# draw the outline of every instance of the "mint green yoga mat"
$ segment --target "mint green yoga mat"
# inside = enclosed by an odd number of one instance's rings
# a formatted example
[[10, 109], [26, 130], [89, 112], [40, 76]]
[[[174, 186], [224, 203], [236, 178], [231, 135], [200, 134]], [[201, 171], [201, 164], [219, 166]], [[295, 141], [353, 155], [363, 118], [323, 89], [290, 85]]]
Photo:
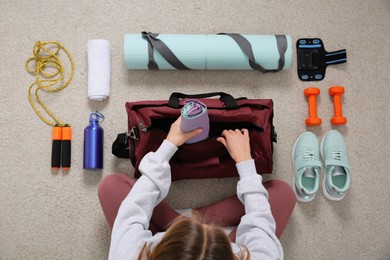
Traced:
[[190, 34], [156, 34], [143, 32], [142, 34], [126, 34], [124, 40], [124, 59], [126, 68], [131, 69], [148, 69], [173, 70], [177, 69], [182, 70], [186, 69], [199, 70], [245, 70], [274, 71], [290, 69], [292, 52], [291, 37], [288, 35], [251, 35], [229, 34], [204, 35]]

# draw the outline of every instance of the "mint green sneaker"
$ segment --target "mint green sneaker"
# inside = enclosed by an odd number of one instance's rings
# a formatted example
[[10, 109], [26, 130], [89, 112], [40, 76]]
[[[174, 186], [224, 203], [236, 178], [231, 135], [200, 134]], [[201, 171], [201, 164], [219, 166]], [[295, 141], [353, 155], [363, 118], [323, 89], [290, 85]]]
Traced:
[[318, 191], [322, 166], [320, 159], [320, 155], [318, 141], [316, 136], [311, 132], [305, 132], [300, 135], [295, 143], [292, 151], [293, 171], [293, 176], [292, 187], [296, 195], [296, 200], [303, 202], [308, 202], [312, 201], [315, 197], [316, 192]]
[[342, 200], [350, 186], [350, 165], [348, 159], [348, 154], [346, 145], [343, 136], [336, 130], [331, 130], [326, 133], [323, 138], [321, 144], [321, 155], [323, 159], [325, 168], [325, 175], [322, 186], [324, 195], [328, 199], [336, 201]]

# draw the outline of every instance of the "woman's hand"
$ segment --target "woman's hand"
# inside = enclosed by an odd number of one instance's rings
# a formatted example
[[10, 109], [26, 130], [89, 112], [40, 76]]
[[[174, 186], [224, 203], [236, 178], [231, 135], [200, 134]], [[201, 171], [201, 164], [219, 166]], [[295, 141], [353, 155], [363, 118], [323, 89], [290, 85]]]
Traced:
[[178, 147], [185, 143], [186, 141], [202, 132], [202, 129], [200, 128], [195, 129], [189, 132], [183, 132], [181, 128], [181, 117], [179, 117], [171, 126], [168, 134], [166, 139], [177, 146]]
[[237, 163], [248, 160], [252, 159], [250, 145], [249, 133], [247, 129], [237, 130], [225, 130], [222, 132], [222, 136], [216, 139], [225, 146], [233, 160]]

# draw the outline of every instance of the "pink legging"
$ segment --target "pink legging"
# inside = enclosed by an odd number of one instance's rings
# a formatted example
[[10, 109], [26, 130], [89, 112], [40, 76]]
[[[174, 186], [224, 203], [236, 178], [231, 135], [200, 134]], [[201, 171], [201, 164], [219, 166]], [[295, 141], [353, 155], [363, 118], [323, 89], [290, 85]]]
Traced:
[[[98, 195], [105, 217], [111, 229], [112, 228], [120, 206], [122, 202], [126, 197], [136, 182], [125, 174], [113, 174], [105, 177], [99, 186]], [[264, 186], [268, 192], [269, 196], [269, 201], [272, 213], [276, 223], [276, 235], [279, 239], [284, 230], [293, 211], [296, 201], [295, 195], [290, 186], [281, 180], [272, 180], [264, 183]], [[208, 206], [195, 209], [201, 216], [205, 216], [208, 220], [212, 220], [216, 221], [223, 226], [237, 226], [245, 212], [244, 206], [235, 194], [234, 196]], [[151, 217], [149, 229], [154, 233], [165, 231], [176, 217], [180, 215], [164, 201], [156, 206]], [[236, 227], [229, 235], [230, 240], [234, 243], [236, 234]]]

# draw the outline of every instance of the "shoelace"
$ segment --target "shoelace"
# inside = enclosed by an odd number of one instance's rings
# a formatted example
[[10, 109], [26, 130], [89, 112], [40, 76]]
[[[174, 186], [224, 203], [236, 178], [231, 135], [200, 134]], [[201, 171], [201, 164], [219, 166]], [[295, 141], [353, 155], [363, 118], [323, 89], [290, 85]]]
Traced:
[[304, 160], [307, 161], [311, 161], [315, 159], [314, 157], [314, 153], [311, 151], [304, 151]]
[[[331, 152], [332, 158], [332, 159], [341, 161], [343, 159], [343, 155], [341, 150], [337, 148], [333, 148]], [[333, 188], [332, 186], [331, 191], [336, 193], [340, 195], [344, 195], [344, 192], [339, 191], [338, 192], [334, 186]], [[327, 187], [326, 187], [328, 191], [329, 193], [329, 188]]]
[[[299, 195], [305, 199], [307, 200], [312, 196], [310, 196], [306, 194], [304, 189], [302, 188], [300, 188], [296, 185], [298, 184], [295, 184], [296, 190]], [[304, 151], [304, 158], [302, 158], [306, 161], [310, 161], [314, 160], [314, 153], [311, 151]]]
[[343, 158], [342, 151], [336, 148], [333, 148], [331, 154], [332, 154], [332, 158], [335, 160], [337, 160], [341, 161]]

